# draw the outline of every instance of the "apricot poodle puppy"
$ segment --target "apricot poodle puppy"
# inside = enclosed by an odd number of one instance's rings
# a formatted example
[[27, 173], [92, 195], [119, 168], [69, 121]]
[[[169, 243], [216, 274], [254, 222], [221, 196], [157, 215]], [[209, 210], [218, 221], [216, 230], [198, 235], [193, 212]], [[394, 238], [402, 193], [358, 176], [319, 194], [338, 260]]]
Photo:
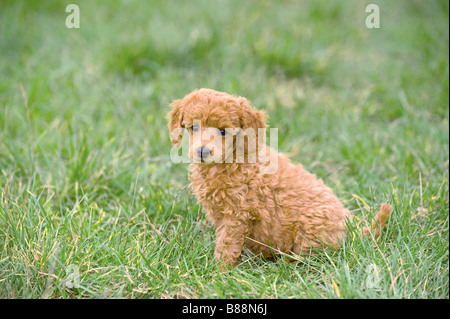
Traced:
[[[286, 156], [264, 145], [265, 128], [264, 113], [253, 109], [245, 98], [232, 96], [228, 94], [209, 89], [201, 89], [192, 92], [183, 98], [172, 103], [169, 126], [172, 144], [180, 144], [184, 127], [189, 131], [190, 185], [201, 205], [205, 208], [208, 220], [215, 226], [216, 232], [215, 258], [231, 265], [235, 265], [239, 262], [244, 246], [254, 253], [267, 257], [272, 257], [280, 253], [291, 254], [305, 254], [318, 247], [339, 247], [346, 233], [346, 221], [351, 218], [351, 214], [341, 203], [330, 188], [314, 175], [304, 170], [303, 165], [293, 165]], [[364, 227], [363, 232], [365, 236], [378, 237], [390, 214], [391, 206], [387, 204], [382, 204], [370, 227]]]

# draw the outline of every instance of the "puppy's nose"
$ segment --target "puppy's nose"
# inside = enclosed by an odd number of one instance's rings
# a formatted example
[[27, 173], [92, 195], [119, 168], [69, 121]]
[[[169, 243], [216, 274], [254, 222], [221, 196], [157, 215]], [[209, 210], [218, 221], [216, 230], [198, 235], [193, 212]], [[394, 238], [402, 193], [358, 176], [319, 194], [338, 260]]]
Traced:
[[206, 158], [209, 157], [210, 153], [210, 149], [205, 147], [200, 147], [197, 149], [197, 153], [198, 157], [202, 158]]

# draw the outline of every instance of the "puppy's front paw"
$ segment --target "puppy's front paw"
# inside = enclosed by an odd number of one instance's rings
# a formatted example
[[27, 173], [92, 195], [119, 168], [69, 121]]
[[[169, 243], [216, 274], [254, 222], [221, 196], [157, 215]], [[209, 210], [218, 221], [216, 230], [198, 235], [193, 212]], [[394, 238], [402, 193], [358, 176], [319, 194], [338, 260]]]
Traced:
[[239, 262], [240, 258], [238, 258], [228, 255], [220, 254], [216, 254], [215, 258], [217, 262], [220, 262], [221, 264], [221, 270], [224, 271], [231, 269], [231, 268], [236, 266]]
[[232, 269], [239, 264], [239, 260], [230, 260], [224, 261], [226, 260], [220, 260], [220, 271], [225, 272], [226, 272]]

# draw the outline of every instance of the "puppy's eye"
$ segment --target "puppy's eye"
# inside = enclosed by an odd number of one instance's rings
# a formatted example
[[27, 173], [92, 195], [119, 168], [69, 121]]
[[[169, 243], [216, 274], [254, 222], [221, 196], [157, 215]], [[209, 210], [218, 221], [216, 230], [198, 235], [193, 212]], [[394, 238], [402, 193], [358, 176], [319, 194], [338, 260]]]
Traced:
[[225, 136], [226, 134], [226, 130], [224, 129], [220, 129], [219, 131], [222, 136]]
[[195, 125], [190, 128], [192, 131], [193, 132], [197, 132], [199, 129], [200, 128], [196, 125]]

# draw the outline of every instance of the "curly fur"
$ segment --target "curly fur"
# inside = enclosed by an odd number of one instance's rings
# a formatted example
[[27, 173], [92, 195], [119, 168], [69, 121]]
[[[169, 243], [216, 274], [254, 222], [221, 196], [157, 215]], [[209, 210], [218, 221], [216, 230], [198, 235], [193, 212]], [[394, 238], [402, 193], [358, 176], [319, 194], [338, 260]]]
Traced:
[[[352, 216], [331, 190], [315, 175], [308, 172], [300, 165], [293, 165], [287, 157], [268, 148], [267, 152], [278, 158], [278, 168], [275, 174], [260, 174], [261, 162], [251, 163], [190, 163], [190, 177], [191, 187], [199, 202], [205, 208], [208, 220], [215, 226], [216, 235], [215, 258], [231, 265], [236, 265], [239, 261], [244, 246], [256, 254], [271, 257], [280, 252], [288, 254], [302, 254], [309, 253], [311, 248], [327, 246], [338, 248], [346, 232], [346, 220]], [[182, 99], [173, 102], [170, 117], [171, 140], [173, 144], [180, 143], [181, 134], [173, 134], [176, 128], [189, 128], [195, 120], [201, 121], [202, 129], [213, 128], [265, 128], [264, 113], [253, 109], [245, 98], [232, 96], [228, 94], [208, 89], [200, 89], [189, 94]], [[367, 236], [372, 233], [377, 238], [389, 217], [391, 206], [383, 203], [380, 211], [375, 217], [371, 228], [365, 227], [362, 232]], [[190, 132], [191, 160], [195, 155], [195, 146], [192, 141], [193, 132]], [[212, 140], [202, 138], [199, 145], [203, 146]]]

